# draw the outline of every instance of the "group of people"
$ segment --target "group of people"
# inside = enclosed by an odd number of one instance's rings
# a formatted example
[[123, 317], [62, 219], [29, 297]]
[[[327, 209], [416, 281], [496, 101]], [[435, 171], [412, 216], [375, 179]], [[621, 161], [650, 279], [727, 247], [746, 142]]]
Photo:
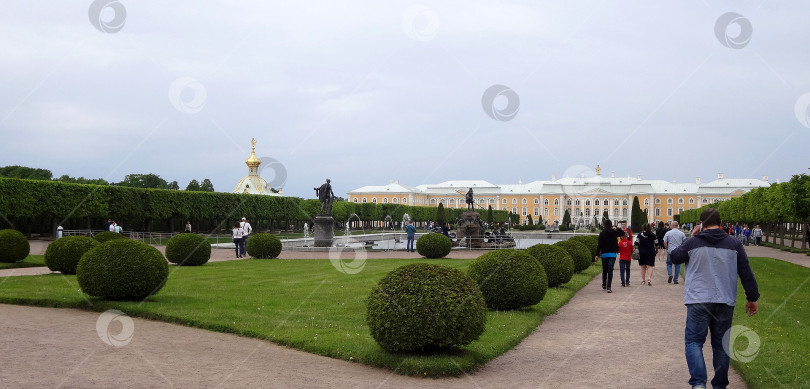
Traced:
[[666, 250], [667, 265], [669, 281], [677, 284], [681, 264], [685, 264], [684, 302], [687, 308], [685, 331], [685, 356], [690, 376], [689, 384], [694, 388], [706, 388], [708, 378], [702, 350], [708, 335], [712, 344], [714, 376], [710, 382], [714, 388], [725, 388], [728, 384], [729, 354], [723, 344], [725, 335], [730, 331], [737, 294], [737, 279], [740, 279], [746, 298], [745, 312], [751, 317], [758, 312], [758, 286], [743, 245], [748, 242], [733, 237], [735, 231], [722, 226], [719, 210], [709, 207], [700, 214], [700, 220], [691, 231], [691, 238], [687, 239], [676, 221], [667, 226], [660, 224], [654, 233], [649, 222], [644, 225], [635, 245], [630, 242], [632, 231], [623, 224], [621, 228], [614, 227], [610, 221], [606, 221], [604, 230], [599, 234], [597, 259], [601, 257], [603, 270], [601, 287], [610, 294], [614, 266], [617, 256], [619, 257], [622, 286], [629, 286], [629, 266], [634, 246], [638, 247], [638, 257], [644, 285], [650, 286], [656, 256], [659, 250]]
[[236, 223], [232, 231], [232, 239], [235, 246], [236, 258], [243, 258], [247, 256], [246, 250], [246, 246], [249, 236], [253, 231], [252, 227], [245, 217], [243, 217], [240, 222]]
[[733, 225], [727, 223], [723, 226], [723, 230], [732, 236], [735, 236], [744, 246], [748, 246], [752, 241], [756, 247], [757, 246], [761, 245], [763, 234], [763, 232], [758, 224], [751, 230], [747, 224], [741, 225], [737, 223]]
[[103, 230], [112, 232], [121, 233], [122, 233], [123, 229], [122, 226], [118, 225], [116, 221], [112, 219], [108, 219], [108, 220], [104, 225]]

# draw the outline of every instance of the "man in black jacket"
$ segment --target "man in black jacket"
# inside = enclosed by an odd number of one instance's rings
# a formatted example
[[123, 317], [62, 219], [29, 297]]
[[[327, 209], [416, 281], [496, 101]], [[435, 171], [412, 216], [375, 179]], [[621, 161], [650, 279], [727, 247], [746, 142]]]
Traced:
[[608, 293], [612, 293], [611, 287], [613, 275], [613, 270], [619, 249], [617, 240], [626, 234], [623, 230], [615, 228], [610, 220], [605, 220], [605, 225], [603, 231], [601, 231], [598, 238], [597, 253], [596, 261], [601, 254], [602, 262], [602, 288]]

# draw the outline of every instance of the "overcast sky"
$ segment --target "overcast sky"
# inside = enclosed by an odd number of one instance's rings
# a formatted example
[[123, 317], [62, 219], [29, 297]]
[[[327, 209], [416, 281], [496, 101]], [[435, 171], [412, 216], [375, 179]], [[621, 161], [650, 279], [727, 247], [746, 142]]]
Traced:
[[256, 155], [267, 161], [261, 175], [288, 195], [313, 198], [313, 188], [329, 177], [338, 196], [364, 185], [384, 185], [392, 178], [412, 186], [454, 179], [481, 179], [500, 184], [545, 180], [602, 166], [604, 174], [693, 182], [697, 175], [708, 181], [722, 171], [726, 177], [787, 179], [808, 169], [810, 93], [810, 2], [800, 1], [452, 1], [416, 3], [397, 1], [336, 2], [282, 1], [8, 1], [0, 4], [0, 166], [19, 165], [50, 169], [56, 177], [64, 174], [119, 181], [129, 173], [155, 173], [184, 187], [192, 179], [210, 178], [217, 191], [230, 191], [246, 172], [251, 138], [257, 138]]

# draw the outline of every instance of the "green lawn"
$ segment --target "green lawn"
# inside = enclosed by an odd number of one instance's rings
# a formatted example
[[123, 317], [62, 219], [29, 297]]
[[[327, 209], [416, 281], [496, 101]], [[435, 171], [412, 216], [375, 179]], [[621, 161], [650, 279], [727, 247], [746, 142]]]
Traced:
[[6, 263], [0, 262], [0, 270], [7, 269], [19, 268], [30, 267], [37, 267], [46, 266], [45, 264], [44, 255], [30, 255], [23, 260], [24, 261], [13, 263]]
[[[760, 346], [754, 359], [747, 363], [732, 360], [732, 364], [752, 389], [777, 387], [798, 388], [810, 388], [810, 269], [786, 262], [767, 258], [751, 258], [751, 265], [757, 278], [760, 294], [759, 313], [749, 319], [744, 309], [745, 299], [741, 284], [738, 289], [738, 298], [733, 325], [741, 325], [751, 328], [760, 339]], [[734, 349], [744, 353], [750, 343], [743, 335], [734, 344]]]
[[86, 300], [86, 296], [79, 292], [75, 276], [49, 275], [6, 278], [0, 285], [0, 302], [57, 307], [72, 307], [100, 311], [116, 308], [135, 316], [161, 320], [264, 339], [313, 353], [391, 369], [400, 374], [433, 376], [456, 375], [472, 371], [514, 347], [541, 323], [544, 316], [553, 313], [602, 270], [594, 265], [559, 289], [550, 289], [541, 303], [526, 310], [488, 313], [486, 330], [480, 339], [459, 350], [436, 355], [390, 354], [382, 350], [371, 337], [365, 322], [365, 303], [372, 286], [390, 270], [403, 265], [418, 262], [431, 262], [465, 270], [471, 260], [369, 259], [360, 274], [348, 275], [337, 271], [328, 260], [248, 260], [210, 263], [200, 267], [170, 267], [171, 275], [165, 287], [147, 302], [109, 302], [97, 299]]

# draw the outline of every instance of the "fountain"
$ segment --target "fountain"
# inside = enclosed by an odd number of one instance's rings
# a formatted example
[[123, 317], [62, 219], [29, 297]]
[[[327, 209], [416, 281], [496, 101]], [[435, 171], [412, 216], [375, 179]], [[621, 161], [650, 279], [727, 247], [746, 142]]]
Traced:
[[404, 232], [404, 230], [406, 226], [411, 220], [410, 216], [406, 213], [404, 213], [402, 219], [401, 228]]
[[[349, 247], [349, 242], [351, 235], [351, 224], [353, 217], [360, 223], [360, 227], [364, 235], [364, 229], [362, 226], [362, 221], [358, 215], [353, 212], [348, 218], [346, 222], [344, 233], [344, 237], [342, 247]], [[337, 248], [341, 246], [341, 244], [336, 244]]]
[[386, 216], [384, 219], [383, 231], [384, 231], [390, 227], [390, 228], [393, 232], [395, 229], [392, 218], [390, 215], [386, 215]]

